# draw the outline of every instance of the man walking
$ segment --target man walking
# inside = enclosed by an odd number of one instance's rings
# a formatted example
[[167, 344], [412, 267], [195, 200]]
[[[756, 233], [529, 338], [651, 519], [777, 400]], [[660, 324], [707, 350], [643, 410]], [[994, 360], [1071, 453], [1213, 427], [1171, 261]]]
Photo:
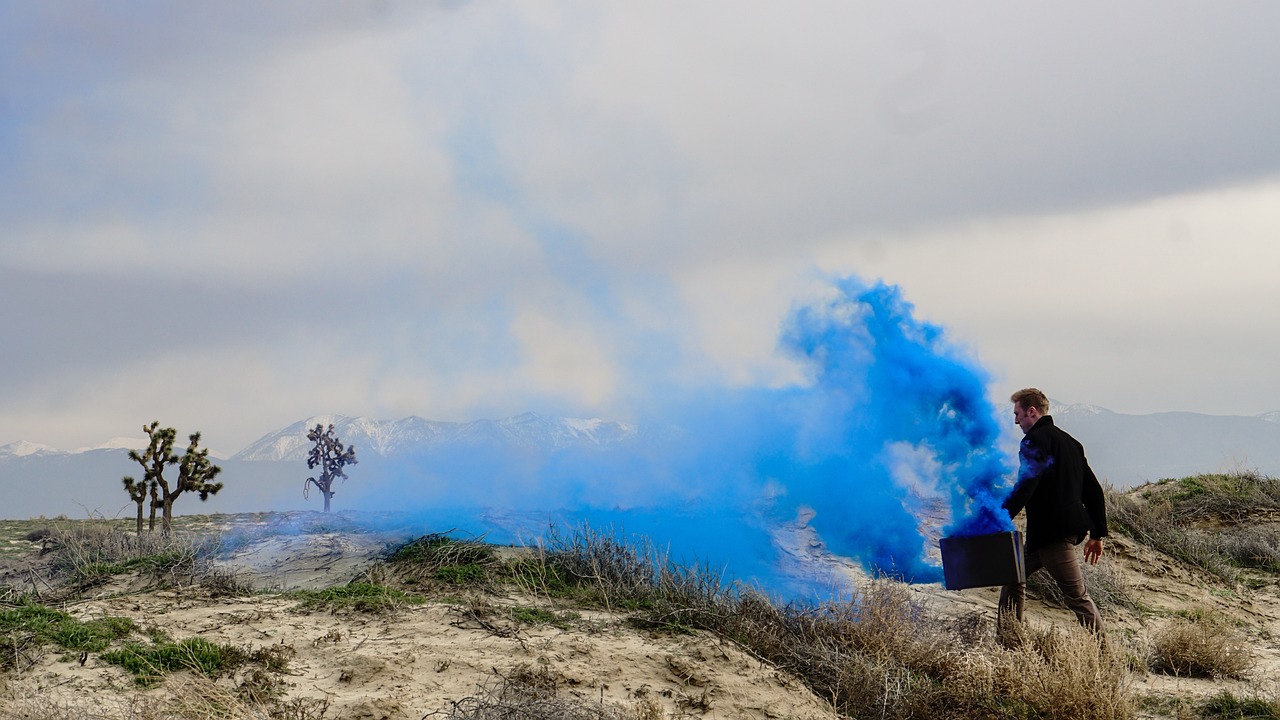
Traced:
[[[1082, 625], [1102, 636], [1105, 627], [1095, 604], [1088, 594], [1075, 548], [1084, 540], [1083, 558], [1094, 565], [1102, 553], [1102, 539], [1107, 533], [1104, 493], [1100, 484], [1087, 462], [1082, 444], [1055, 425], [1049, 412], [1049, 399], [1040, 389], [1028, 388], [1013, 393], [1014, 420], [1024, 433], [1019, 452], [1019, 469], [1017, 483], [1003, 505], [1012, 518], [1026, 509], [1025, 568], [1027, 577], [1042, 568], [1049, 572], [1061, 590], [1067, 604]], [[1003, 586], [998, 606], [1001, 614], [1012, 613], [1018, 621], [1022, 621], [1026, 587], [1024, 583]]]

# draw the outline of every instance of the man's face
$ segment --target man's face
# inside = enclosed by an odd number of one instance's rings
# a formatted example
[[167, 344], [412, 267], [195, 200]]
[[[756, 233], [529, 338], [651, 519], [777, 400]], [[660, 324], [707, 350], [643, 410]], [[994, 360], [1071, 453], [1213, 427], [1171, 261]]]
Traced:
[[1034, 407], [1024, 408], [1018, 403], [1014, 403], [1014, 421], [1020, 428], [1026, 434], [1040, 417], [1038, 410]]

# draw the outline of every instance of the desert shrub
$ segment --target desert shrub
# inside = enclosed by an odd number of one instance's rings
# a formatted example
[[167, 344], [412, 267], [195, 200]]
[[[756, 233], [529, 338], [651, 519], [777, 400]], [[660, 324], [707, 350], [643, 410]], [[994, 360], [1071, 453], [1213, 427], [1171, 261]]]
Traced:
[[162, 642], [145, 645], [138, 643], [128, 643], [121, 648], [103, 653], [100, 657], [106, 662], [120, 666], [135, 676], [135, 681], [140, 685], [149, 685], [159, 681], [168, 673], [179, 670], [189, 670], [216, 678], [237, 667], [242, 662], [242, 652], [230, 645], [219, 645], [196, 636], [179, 642]]
[[700, 624], [696, 616], [732, 595], [720, 569], [704, 565], [677, 563], [642, 536], [627, 540], [612, 530], [601, 530], [583, 525], [567, 529], [553, 526], [532, 560], [524, 561], [520, 577], [532, 582], [526, 589], [555, 588], [556, 593], [610, 609], [643, 613], [638, 619], [647, 626], [683, 632]]
[[539, 548], [533, 557], [518, 559], [504, 564], [503, 571], [506, 578], [530, 594], [550, 598], [569, 598], [575, 593], [577, 586], [575, 580], [567, 576], [566, 572], [559, 566], [549, 562], [543, 550]]
[[629, 545], [613, 534], [581, 529], [550, 537], [537, 557], [577, 590], [577, 599], [625, 610], [647, 627], [711, 632], [730, 639], [758, 658], [803, 681], [818, 696], [833, 702], [836, 713], [852, 717], [905, 718], [1037, 717], [1046, 718], [1132, 718], [1134, 706], [1124, 661], [1100, 650], [1096, 637], [1077, 627], [1043, 632], [1023, 628], [1024, 641], [1011, 651], [999, 647], [973, 623], [959, 623], [933, 616], [908, 586], [885, 577], [865, 584], [851, 598], [817, 604], [779, 604], [755, 589], [726, 582], [720, 572], [708, 567], [682, 567], [644, 543]]
[[1108, 493], [1108, 514], [1117, 529], [1182, 562], [1202, 569], [1233, 585], [1241, 580], [1240, 568], [1280, 573], [1280, 532], [1252, 521], [1259, 518], [1274, 517], [1280, 509], [1280, 480], [1250, 472], [1221, 474], [1206, 474], [1154, 483], [1127, 495]]
[[357, 581], [346, 585], [316, 590], [302, 590], [288, 592], [286, 596], [300, 601], [298, 608], [304, 611], [335, 610], [352, 610], [366, 612], [380, 612], [398, 609], [406, 605], [419, 604], [425, 601], [420, 596], [410, 595], [398, 589], [386, 585]]
[[162, 583], [175, 584], [194, 582], [207, 567], [207, 555], [203, 553], [204, 543], [193, 536], [178, 533], [164, 534], [159, 533], [135, 534], [109, 524], [89, 522], [52, 527], [46, 540], [51, 559], [50, 567], [55, 578], [63, 579], [81, 589], [98, 585], [114, 576], [132, 572], [142, 574]]
[[1234, 524], [1244, 522], [1261, 514], [1280, 510], [1280, 479], [1267, 477], [1255, 472], [1236, 472], [1193, 476], [1172, 481], [1172, 489], [1167, 491], [1173, 508], [1173, 520], [1183, 523], [1208, 520]]
[[1249, 670], [1253, 662], [1242, 635], [1224, 622], [1202, 614], [1192, 614], [1188, 617], [1173, 618], [1154, 635], [1149, 661], [1150, 668], [1156, 672], [1187, 677], [1226, 678], [1240, 678]]
[[555, 612], [546, 609], [533, 607], [516, 606], [511, 608], [509, 612], [514, 621], [523, 625], [541, 626], [550, 625], [564, 629], [569, 627], [569, 621], [577, 618], [577, 614], [572, 612]]
[[1238, 527], [1212, 534], [1215, 544], [1221, 553], [1234, 565], [1272, 573], [1280, 573], [1280, 532], [1274, 528], [1260, 527]]
[[211, 597], [238, 597], [252, 595], [255, 591], [253, 582], [234, 569], [211, 567], [200, 578], [199, 585], [207, 591]]
[[387, 562], [406, 582], [413, 583], [429, 581], [452, 586], [462, 586], [491, 583], [500, 567], [493, 546], [483, 542], [483, 538], [469, 539], [458, 539], [445, 534], [432, 534], [415, 539], [396, 548], [390, 553]]
[[567, 530], [556, 526], [551, 527], [542, 547], [544, 560], [571, 585], [592, 591], [607, 604], [610, 599], [637, 601], [653, 596], [657, 583], [657, 565], [662, 561], [647, 540], [640, 537], [633, 542], [627, 542], [611, 531], [602, 531], [585, 524]]
[[1183, 524], [1176, 519], [1174, 506], [1167, 497], [1155, 497], [1140, 499], [1131, 496], [1108, 493], [1107, 499], [1109, 524], [1117, 530], [1160, 552], [1190, 566], [1199, 568], [1227, 583], [1234, 584], [1239, 580], [1239, 571], [1212, 536]]

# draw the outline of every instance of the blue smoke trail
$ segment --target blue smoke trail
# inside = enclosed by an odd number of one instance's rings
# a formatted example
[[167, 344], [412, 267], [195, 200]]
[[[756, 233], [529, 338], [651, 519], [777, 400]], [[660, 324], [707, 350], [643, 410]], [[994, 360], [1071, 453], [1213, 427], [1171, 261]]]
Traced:
[[[673, 559], [723, 565], [732, 576], [791, 597], [831, 587], [833, 577], [799, 576], [787, 564], [789, 549], [779, 542], [781, 529], [800, 530], [829, 553], [856, 560], [868, 569], [915, 582], [939, 582], [942, 568], [930, 557], [935, 537], [925, 532], [930, 519], [920, 516], [934, 500], [951, 520], [945, 534], [972, 535], [1013, 529], [1007, 514], [1000, 506], [1011, 464], [999, 446], [1000, 433], [993, 405], [985, 397], [986, 373], [936, 326], [919, 320], [898, 287], [848, 278], [834, 280], [830, 299], [795, 310], [785, 324], [780, 346], [807, 369], [807, 382], [787, 388], [711, 388], [654, 399], [639, 427], [648, 429], [631, 442], [601, 450], [478, 452], [471, 447], [418, 459], [395, 476], [416, 478], [392, 489], [401, 507], [431, 508], [421, 516], [435, 528], [460, 527], [497, 541], [529, 540], [547, 529], [546, 519], [624, 529], [670, 550]], [[383, 498], [388, 488], [363, 487]]]

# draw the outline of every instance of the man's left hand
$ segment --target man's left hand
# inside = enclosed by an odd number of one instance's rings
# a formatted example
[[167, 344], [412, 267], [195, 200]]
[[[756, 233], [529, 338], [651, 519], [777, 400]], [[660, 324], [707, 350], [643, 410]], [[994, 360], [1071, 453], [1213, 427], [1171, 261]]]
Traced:
[[1083, 552], [1085, 561], [1089, 564], [1096, 564], [1102, 552], [1102, 539], [1090, 539], [1085, 543]]

